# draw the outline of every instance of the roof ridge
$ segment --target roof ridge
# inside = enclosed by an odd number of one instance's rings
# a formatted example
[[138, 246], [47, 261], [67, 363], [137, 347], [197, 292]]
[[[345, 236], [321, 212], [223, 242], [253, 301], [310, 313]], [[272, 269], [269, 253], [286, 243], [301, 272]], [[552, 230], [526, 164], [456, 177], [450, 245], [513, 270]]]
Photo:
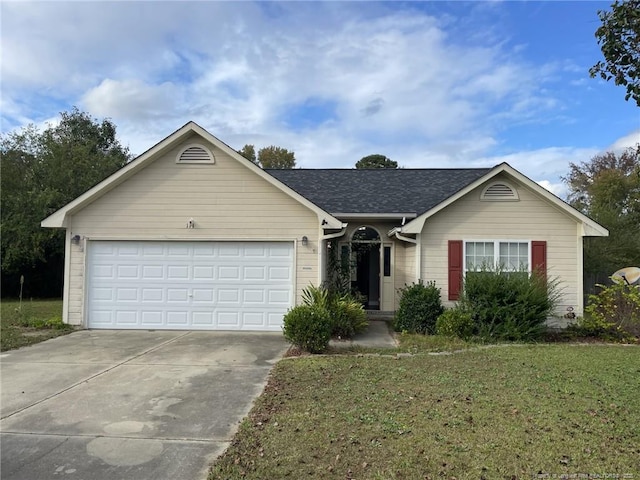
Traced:
[[296, 168], [288, 169], [266, 168], [265, 171], [350, 171], [357, 172], [390, 171], [400, 172], [403, 171], [454, 171], [458, 170], [463, 171], [486, 170], [490, 170], [495, 167], [472, 167], [468, 168], [458, 167], [438, 167], [430, 168], [422, 167], [420, 168], [400, 168], [394, 169], [388, 168], [369, 168], [365, 169], [347, 168]]

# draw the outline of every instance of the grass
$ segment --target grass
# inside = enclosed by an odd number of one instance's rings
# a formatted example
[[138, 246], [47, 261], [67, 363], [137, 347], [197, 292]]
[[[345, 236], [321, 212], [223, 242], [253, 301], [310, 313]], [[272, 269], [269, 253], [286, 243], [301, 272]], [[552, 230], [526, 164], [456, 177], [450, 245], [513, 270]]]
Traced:
[[74, 330], [71, 326], [62, 323], [62, 300], [33, 300], [23, 301], [21, 311], [19, 301], [15, 300], [2, 300], [0, 307], [0, 352], [29, 345], [69, 333]]
[[[555, 344], [551, 345], [507, 345], [463, 350], [451, 355], [375, 356], [310, 356], [283, 360], [275, 366], [265, 391], [241, 426], [230, 448], [214, 463], [208, 479], [325, 478], [358, 479], [507, 479], [553, 478], [640, 478], [640, 412], [638, 401], [640, 386], [640, 346]], [[425, 339], [426, 345], [416, 345], [417, 339], [405, 338], [413, 352], [432, 351], [441, 340]]]

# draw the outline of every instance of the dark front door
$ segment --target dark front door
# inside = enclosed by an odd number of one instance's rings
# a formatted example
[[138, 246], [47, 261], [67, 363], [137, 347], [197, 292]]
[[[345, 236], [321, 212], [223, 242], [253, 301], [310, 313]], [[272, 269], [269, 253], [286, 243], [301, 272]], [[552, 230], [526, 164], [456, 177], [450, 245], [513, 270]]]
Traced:
[[365, 297], [365, 309], [376, 310], [380, 310], [380, 244], [372, 243], [354, 243], [352, 246], [356, 259], [355, 271], [356, 275], [352, 282], [352, 288], [357, 291]]

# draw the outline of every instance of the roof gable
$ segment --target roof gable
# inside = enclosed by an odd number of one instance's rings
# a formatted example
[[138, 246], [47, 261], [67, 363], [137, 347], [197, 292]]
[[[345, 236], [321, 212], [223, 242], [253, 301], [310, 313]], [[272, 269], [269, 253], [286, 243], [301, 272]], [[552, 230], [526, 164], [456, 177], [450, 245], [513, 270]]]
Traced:
[[317, 214], [319, 219], [326, 228], [340, 228], [342, 223], [325, 211], [245, 158], [229, 146], [212, 135], [194, 122], [189, 122], [116, 172], [45, 219], [41, 223], [42, 227], [57, 228], [67, 227], [67, 216], [74, 214], [128, 179], [183, 141], [191, 137], [198, 136], [224, 152], [250, 170]]
[[502, 163], [492, 169], [454, 194], [432, 208], [426, 211], [397, 230], [404, 234], [417, 234], [421, 232], [427, 219], [469, 193], [481, 185], [502, 173], [513, 178], [531, 190], [537, 195], [568, 216], [574, 219], [581, 227], [581, 236], [608, 236], [608, 230], [590, 218], [580, 212], [506, 163]]

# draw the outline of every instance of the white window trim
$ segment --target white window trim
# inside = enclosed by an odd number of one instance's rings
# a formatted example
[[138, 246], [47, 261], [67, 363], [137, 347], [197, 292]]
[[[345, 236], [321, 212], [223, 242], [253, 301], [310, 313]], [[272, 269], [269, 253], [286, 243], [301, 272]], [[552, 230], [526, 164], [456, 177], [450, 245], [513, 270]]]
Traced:
[[[497, 180], [488, 184], [482, 191], [480, 197], [480, 201], [492, 201], [496, 202], [511, 201], [519, 201], [519, 194], [516, 188], [510, 183], [506, 181], [502, 180]], [[490, 197], [488, 198], [485, 196], [487, 191], [496, 184], [501, 184], [507, 186], [513, 193], [513, 197]]]
[[494, 266], [498, 265], [499, 257], [499, 247], [500, 243], [527, 243], [527, 251], [528, 273], [531, 274], [532, 255], [531, 248], [531, 240], [519, 239], [463, 239], [463, 273], [465, 276], [468, 271], [466, 257], [467, 259], [467, 243], [481, 242], [484, 243], [494, 243]]
[[[191, 143], [181, 148], [176, 157], [176, 163], [181, 164], [215, 164], [215, 158], [211, 150], [204, 145], [197, 143]], [[181, 161], [181, 157], [185, 151], [193, 147], [203, 149], [207, 154], [210, 160], [204, 161], [182, 160]]]

